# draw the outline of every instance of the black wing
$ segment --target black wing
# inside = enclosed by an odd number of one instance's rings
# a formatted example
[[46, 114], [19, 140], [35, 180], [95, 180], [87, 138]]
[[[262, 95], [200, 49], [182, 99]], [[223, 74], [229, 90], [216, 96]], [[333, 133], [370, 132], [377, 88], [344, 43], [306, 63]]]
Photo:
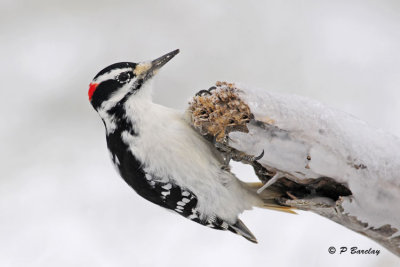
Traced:
[[191, 220], [211, 228], [219, 230], [227, 230], [240, 235], [252, 242], [257, 243], [257, 241], [254, 236], [239, 218], [235, 224], [230, 224], [215, 216], [209, 217], [202, 220], [198, 210], [196, 209], [197, 203], [197, 197], [193, 193], [188, 190], [185, 190], [175, 184], [171, 183], [166, 178], [165, 181], [147, 173], [145, 176], [150, 186], [160, 195], [163, 202], [162, 206], [168, 209], [170, 209]]
[[158, 177], [150, 173], [146, 173], [141, 163], [129, 151], [128, 147], [117, 138], [118, 134], [107, 135], [108, 147], [112, 156], [113, 161], [123, 179], [142, 197], [162, 207], [172, 210], [189, 219], [198, 223], [217, 230], [228, 230], [240, 235], [253, 242], [257, 242], [255, 237], [239, 219], [235, 224], [230, 224], [221, 219], [216, 216], [207, 217], [204, 219], [200, 219], [203, 217], [196, 208], [198, 200], [195, 194], [171, 182], [171, 179], [164, 177]]

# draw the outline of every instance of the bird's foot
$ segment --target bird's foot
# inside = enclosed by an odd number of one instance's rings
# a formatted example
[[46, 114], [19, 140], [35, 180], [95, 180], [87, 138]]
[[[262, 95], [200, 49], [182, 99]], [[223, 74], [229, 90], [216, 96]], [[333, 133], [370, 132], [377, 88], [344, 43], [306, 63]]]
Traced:
[[213, 86], [208, 89], [203, 89], [199, 91], [194, 95], [196, 96], [211, 95], [212, 95], [212, 91], [217, 89], [217, 87], [215, 86]]
[[228, 142], [226, 141], [222, 142], [214, 141], [214, 144], [217, 149], [224, 154], [225, 158], [225, 164], [228, 165], [230, 160], [232, 159], [239, 162], [250, 163], [260, 160], [264, 155], [264, 150], [262, 151], [260, 155], [256, 156], [247, 154], [234, 148], [233, 148], [226, 144]]
[[204, 89], [199, 91], [194, 95], [197, 96], [202, 96], [206, 94], [209, 95], [211, 95], [211, 92], [208, 90], [204, 90]]
[[264, 155], [264, 150], [259, 154], [261, 155], [256, 156], [248, 155], [242, 152], [240, 152], [244, 154], [242, 160], [249, 161], [247, 162], [252, 162], [260, 160]]

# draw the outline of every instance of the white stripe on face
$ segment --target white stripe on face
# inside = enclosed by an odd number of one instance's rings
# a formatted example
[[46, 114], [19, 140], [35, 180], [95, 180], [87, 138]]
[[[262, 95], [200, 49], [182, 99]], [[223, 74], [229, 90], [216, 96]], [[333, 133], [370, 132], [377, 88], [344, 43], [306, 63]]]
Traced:
[[94, 78], [93, 83], [98, 83], [98, 84], [102, 82], [110, 79], [114, 79], [121, 73], [128, 71], [133, 71], [133, 69], [128, 67], [127, 68], [123, 68], [115, 69], [101, 75], [95, 79]]

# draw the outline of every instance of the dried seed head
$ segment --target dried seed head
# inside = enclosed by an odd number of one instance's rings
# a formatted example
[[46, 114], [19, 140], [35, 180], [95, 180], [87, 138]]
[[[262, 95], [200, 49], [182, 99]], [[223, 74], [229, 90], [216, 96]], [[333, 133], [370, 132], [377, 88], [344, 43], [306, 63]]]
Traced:
[[238, 96], [238, 90], [233, 83], [217, 82], [216, 85], [210, 88], [210, 94], [206, 94], [196, 95], [189, 103], [189, 111], [191, 114], [191, 121], [193, 126], [203, 135], [210, 135], [216, 137], [216, 141], [220, 142], [226, 137], [229, 132], [235, 131], [248, 132], [247, 124], [253, 116], [248, 105]]

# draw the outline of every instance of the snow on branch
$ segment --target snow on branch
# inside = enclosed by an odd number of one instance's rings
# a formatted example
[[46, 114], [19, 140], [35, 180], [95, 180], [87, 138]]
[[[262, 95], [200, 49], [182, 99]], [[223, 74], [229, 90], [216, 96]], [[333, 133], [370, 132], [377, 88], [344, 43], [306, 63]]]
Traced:
[[280, 197], [275, 198], [276, 204], [314, 212], [330, 219], [350, 229], [363, 234], [384, 246], [400, 257], [400, 139], [392, 135], [371, 127], [364, 122], [348, 114], [325, 106], [315, 101], [294, 95], [283, 95], [249, 88], [245, 86], [219, 82], [208, 90], [202, 90], [193, 99], [189, 107], [190, 123], [225, 155], [227, 162], [231, 159], [252, 165], [257, 175], [265, 185], [259, 191], [267, 190], [280, 191]]

